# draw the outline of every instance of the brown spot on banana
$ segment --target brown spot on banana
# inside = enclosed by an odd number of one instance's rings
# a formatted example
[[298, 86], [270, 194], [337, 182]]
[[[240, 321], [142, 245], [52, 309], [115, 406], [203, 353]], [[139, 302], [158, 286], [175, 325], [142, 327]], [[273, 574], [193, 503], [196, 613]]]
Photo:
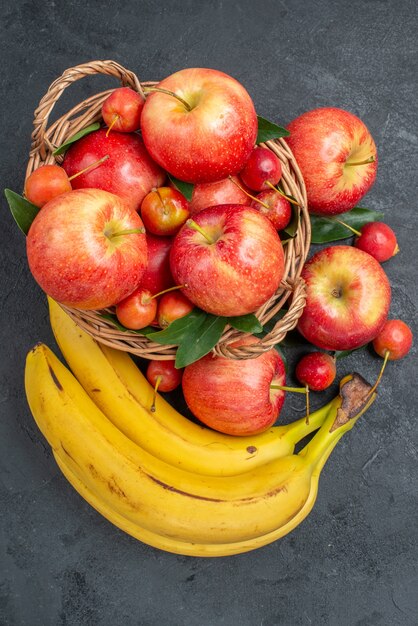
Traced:
[[57, 388], [61, 391], [63, 390], [63, 387], [60, 382], [57, 376], [52, 368], [50, 364], [48, 364], [49, 371], [52, 379]]

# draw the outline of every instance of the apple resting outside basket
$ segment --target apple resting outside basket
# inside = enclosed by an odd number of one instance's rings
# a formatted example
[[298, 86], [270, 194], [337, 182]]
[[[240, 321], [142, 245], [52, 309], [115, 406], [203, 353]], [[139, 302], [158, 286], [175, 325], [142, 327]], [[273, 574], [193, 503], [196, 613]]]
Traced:
[[[281, 183], [284, 191], [298, 202], [299, 219], [295, 236], [284, 243], [285, 271], [279, 289], [255, 314], [263, 325], [276, 316], [277, 320], [272, 329], [258, 343], [238, 347], [230, 346], [242, 333], [227, 326], [213, 351], [217, 354], [239, 359], [254, 357], [278, 343], [295, 327], [305, 304], [305, 286], [300, 276], [310, 246], [310, 226], [305, 185], [296, 161], [284, 139], [277, 139], [261, 144], [274, 152], [282, 163], [282, 173]], [[113, 61], [94, 61], [68, 69], [52, 83], [35, 112], [34, 125], [30, 155], [26, 173], [26, 178], [41, 165], [62, 162], [63, 156], [54, 156], [53, 152], [70, 137], [94, 122], [101, 121], [101, 105], [114, 89], [95, 94], [78, 104], [48, 127], [49, 117], [57, 101], [65, 89], [80, 78], [97, 74], [109, 75], [119, 80], [121, 84], [137, 91], [144, 97], [143, 86], [155, 85], [155, 82], [140, 82], [136, 75]], [[78, 325], [100, 342], [119, 350], [126, 351], [147, 359], [174, 359], [176, 347], [158, 344], [137, 333], [117, 329], [111, 321], [105, 318], [97, 311], [85, 311], [64, 307]], [[283, 316], [278, 315], [285, 304], [287, 309]]]

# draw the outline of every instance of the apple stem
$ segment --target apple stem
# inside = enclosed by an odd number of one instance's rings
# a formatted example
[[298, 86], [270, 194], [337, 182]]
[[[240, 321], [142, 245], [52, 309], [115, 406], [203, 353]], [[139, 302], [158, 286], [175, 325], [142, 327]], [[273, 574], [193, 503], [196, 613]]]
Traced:
[[362, 161], [354, 162], [346, 162], [345, 165], [348, 166], [356, 166], [369, 164], [374, 162], [375, 161], [375, 157], [373, 155], [369, 157], [369, 158]]
[[156, 92], [165, 93], [163, 94], [169, 95], [175, 98], [179, 101], [185, 106], [186, 110], [190, 112], [192, 109], [188, 102], [172, 91], [157, 87], [145, 87], [144, 90], [145, 93]]
[[182, 284], [184, 285], [176, 285], [168, 288], [157, 293], [152, 295], [149, 299], [151, 300], [160, 296], [166, 293], [176, 290], [187, 288], [189, 286], [186, 284]]
[[348, 229], [356, 235], [360, 237], [362, 233], [341, 220], [335, 218], [335, 221], [339, 223]]
[[215, 240], [208, 235], [203, 228], [192, 219], [188, 219], [185, 224], [189, 227], [197, 231], [198, 232], [211, 244], [215, 243]]
[[142, 228], [132, 229], [128, 229], [121, 231], [117, 231], [117, 232], [106, 235], [110, 239], [112, 239], [119, 236], [131, 234], [143, 234], [146, 232], [144, 227], [140, 227]]
[[152, 403], [150, 409], [151, 412], [155, 412], [156, 408], [156, 402], [157, 392], [160, 384], [162, 380], [162, 376], [160, 375], [158, 375], [156, 379], [156, 380], [153, 393], [153, 398]]
[[108, 136], [112, 129], [115, 123], [116, 123], [120, 116], [117, 114], [116, 113], [110, 125], [111, 126], [109, 126], [105, 136], [108, 137]]
[[101, 164], [109, 158], [109, 155], [106, 155], [97, 161], [91, 164], [82, 170], [78, 172], [71, 176], [68, 180], [70, 181], [93, 168]]
[[262, 206], [268, 210], [269, 206], [265, 203], [263, 202], [255, 196], [252, 195], [248, 192], [235, 180], [233, 178], [230, 174], [228, 177], [231, 182], [235, 185], [244, 193], [250, 198], [255, 201], [262, 205]]
[[275, 186], [269, 181], [265, 181], [268, 186], [290, 202], [290, 203], [295, 205], [301, 207], [301, 204], [299, 203], [293, 198], [287, 195], [279, 188]]
[[306, 394], [307, 392], [306, 387], [300, 388], [302, 387], [292, 387], [279, 385], [271, 384], [270, 387], [272, 389], [276, 389], [290, 392], [301, 393]]
[[396, 243], [392, 256], [394, 256], [399, 253], [400, 249], [397, 243]]

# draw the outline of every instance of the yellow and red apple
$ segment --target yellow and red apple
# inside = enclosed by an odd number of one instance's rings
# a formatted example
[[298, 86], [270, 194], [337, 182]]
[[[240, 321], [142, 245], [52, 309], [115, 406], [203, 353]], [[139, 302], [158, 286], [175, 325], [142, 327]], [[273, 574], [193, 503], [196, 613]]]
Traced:
[[366, 125], [354, 114], [338, 108], [324, 107], [304, 113], [287, 125], [290, 135], [286, 140], [292, 151], [303, 175], [307, 191], [309, 209], [313, 214], [328, 215], [340, 214], [352, 209], [369, 190], [375, 181], [377, 169], [377, 152], [375, 143]]
[[27, 254], [30, 269], [36, 281], [47, 294], [60, 303], [79, 309], [101, 309], [117, 303], [135, 290], [141, 280], [147, 264], [147, 247], [142, 220], [136, 212], [128, 208], [120, 198], [103, 190], [91, 189], [70, 191], [48, 202], [36, 216], [29, 230], [27, 238]]
[[158, 84], [157, 88], [166, 91], [152, 93], [148, 95], [142, 111], [141, 120], [141, 129], [144, 142], [152, 158], [163, 168], [176, 178], [192, 183], [213, 182], [238, 173], [246, 162], [254, 146], [257, 135], [257, 118], [253, 103], [248, 93], [240, 83], [229, 75], [213, 69], [201, 68], [188, 68], [175, 73], [166, 78]]
[[122, 198], [129, 207], [134, 210], [139, 210], [142, 200], [155, 187], [159, 187], [164, 183], [166, 175], [156, 163], [150, 157], [139, 135], [134, 133], [123, 133], [112, 131], [107, 135], [107, 129], [101, 129], [83, 137], [72, 145], [67, 152], [62, 166], [70, 177], [102, 158], [108, 156], [102, 163], [73, 179], [72, 184], [73, 189], [92, 188], [101, 189], [117, 195]]
[[387, 318], [391, 299], [391, 291], [389, 281], [380, 264], [370, 255], [354, 247], [337, 245], [325, 248], [315, 254], [305, 265], [302, 271], [302, 278], [306, 281], [307, 291], [306, 304], [298, 323], [298, 329], [307, 340], [318, 347], [327, 350], [348, 350], [357, 348], [373, 340], [383, 327]]
[[[182, 385], [184, 396], [191, 411], [199, 420], [209, 427], [224, 433], [243, 436], [255, 434], [266, 430], [277, 420], [284, 401], [285, 391], [278, 389], [273, 389], [272, 385], [285, 386], [285, 368], [281, 358], [275, 349], [271, 349], [254, 358], [248, 359], [233, 359], [209, 354], [186, 367], [183, 374]], [[243, 346], [260, 341], [252, 336], [247, 336], [235, 342], [234, 346]]]
[[284, 272], [284, 255], [281, 241], [272, 223], [257, 210], [243, 205], [220, 205], [202, 210], [195, 215], [193, 220], [188, 220], [175, 237], [170, 252], [170, 266], [176, 284], [184, 285], [182, 292], [197, 306], [210, 313], [223, 316], [236, 316], [254, 312], [272, 296], [278, 288]]

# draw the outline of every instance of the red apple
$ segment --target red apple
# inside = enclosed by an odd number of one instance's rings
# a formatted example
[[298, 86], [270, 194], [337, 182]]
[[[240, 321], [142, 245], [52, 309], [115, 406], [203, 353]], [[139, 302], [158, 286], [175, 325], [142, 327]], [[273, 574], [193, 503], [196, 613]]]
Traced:
[[169, 255], [172, 242], [172, 238], [167, 236], [161, 237], [153, 235], [147, 232], [146, 237], [148, 252], [148, 263], [141, 281], [141, 287], [148, 289], [152, 294], [156, 294], [174, 285], [174, 280], [171, 273], [170, 266]]
[[116, 315], [120, 323], [127, 328], [135, 330], [141, 329], [151, 324], [155, 320], [157, 309], [157, 300], [149, 290], [144, 288], [141, 285], [125, 298], [116, 304]]
[[27, 199], [37, 207], [43, 207], [47, 202], [60, 195], [68, 192], [72, 190], [72, 186], [67, 174], [63, 168], [58, 165], [50, 164], [41, 166], [32, 172], [26, 180], [24, 192]]
[[70, 177], [104, 156], [108, 155], [108, 159], [96, 167], [77, 177], [72, 181], [73, 189], [90, 188], [102, 189], [115, 194], [122, 198], [131, 209], [139, 210], [142, 201], [152, 188], [161, 186], [165, 179], [165, 174], [149, 155], [139, 135], [132, 133], [124, 133], [112, 132], [106, 137], [106, 129], [100, 129], [80, 139], [70, 147], [65, 156], [63, 167]]
[[307, 283], [307, 298], [305, 307], [298, 323], [298, 329], [306, 339], [316, 346], [326, 350], [347, 350], [359, 347], [369, 342], [378, 334], [385, 323], [390, 305], [391, 293], [388, 279], [380, 264], [370, 255], [354, 247], [337, 245], [320, 250], [306, 263], [302, 271], [302, 277]]
[[187, 285], [182, 291], [195, 305], [212, 314], [224, 316], [237, 316], [255, 311], [275, 293], [283, 276], [284, 268], [284, 255], [279, 236], [270, 221], [253, 208], [241, 205], [220, 205], [202, 210], [194, 216], [194, 220], [188, 220], [174, 239], [170, 254], [171, 269], [176, 284]]
[[[224, 179], [210, 183], [204, 183], [196, 184], [193, 189], [192, 199], [189, 205], [189, 210], [192, 215], [205, 208], [222, 204], [238, 204], [249, 205], [251, 201], [249, 197], [241, 187], [245, 188], [243, 184], [239, 182], [237, 177], [233, 177]], [[239, 188], [235, 182], [241, 186]]]
[[178, 179], [192, 183], [210, 182], [220, 180], [241, 170], [253, 149], [257, 135], [257, 118], [253, 103], [248, 93], [240, 83], [233, 78], [217, 70], [202, 68], [190, 68], [176, 72], [159, 83], [157, 87], [170, 92], [174, 95], [158, 92], [148, 95], [141, 115], [141, 127], [143, 139], [149, 152], [156, 162]]
[[[268, 429], [276, 420], [283, 406], [285, 391], [271, 388], [272, 384], [283, 386], [285, 382], [285, 368], [281, 358], [275, 349], [271, 349], [254, 358], [238, 360], [218, 356], [208, 355], [186, 367], [183, 374], [182, 385], [184, 396], [191, 411], [198, 419], [211, 428], [232, 435], [252, 435]], [[233, 345], [254, 344], [260, 340], [247, 335]]]
[[377, 169], [377, 151], [373, 138], [364, 123], [354, 114], [338, 108], [320, 108], [302, 114], [288, 125], [290, 135], [286, 140], [292, 151], [302, 172], [307, 190], [309, 209], [312, 213], [324, 215], [340, 214], [353, 208], [368, 191], [375, 181]]
[[86, 189], [71, 191], [52, 200], [43, 207], [32, 223], [27, 238], [27, 251], [29, 266], [34, 278], [45, 292], [60, 303], [80, 309], [102, 309], [118, 302], [132, 293], [140, 282], [147, 263], [147, 248], [142, 220], [136, 212], [128, 208], [120, 198], [103, 190]]
[[102, 107], [102, 116], [105, 123], [112, 131], [127, 132], [137, 131], [140, 127], [140, 121], [144, 100], [139, 93], [128, 87], [122, 87], [114, 90], [104, 101]]
[[183, 294], [183, 289], [180, 291], [172, 291], [164, 294], [160, 297], [158, 302], [157, 319], [158, 325], [163, 329], [169, 326], [172, 322], [189, 314], [194, 308], [193, 303]]
[[167, 236], [176, 234], [189, 217], [189, 204], [185, 196], [176, 189], [172, 187], [161, 187], [152, 190], [149, 194], [147, 194], [141, 204], [141, 216], [147, 231], [156, 235]]

